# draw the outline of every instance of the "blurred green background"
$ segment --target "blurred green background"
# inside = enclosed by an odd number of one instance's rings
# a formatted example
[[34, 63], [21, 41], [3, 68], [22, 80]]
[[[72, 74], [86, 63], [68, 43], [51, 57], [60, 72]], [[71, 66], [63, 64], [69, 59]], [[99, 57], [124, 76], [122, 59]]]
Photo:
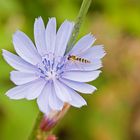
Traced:
[[[67, 114], [55, 130], [56, 133], [60, 140], [140, 140], [140, 0], [93, 0], [87, 16], [80, 31], [79, 38], [89, 32], [92, 32], [97, 38], [96, 44], [104, 44], [107, 54], [103, 60], [104, 67], [102, 69], [103, 72], [99, 78], [91, 84], [96, 86], [98, 89], [93, 95], [89, 95], [84, 96], [88, 102], [88, 106], [82, 107], [81, 109], [71, 108]], [[46, 24], [49, 17], [56, 16], [58, 23], [58, 25], [66, 19], [75, 20], [82, 1], [80, 0], [0, 0], [0, 47], [14, 52], [12, 42], [12, 34], [18, 29], [23, 31], [33, 39], [33, 26], [35, 18], [39, 16], [42, 16]], [[35, 101], [20, 100], [16, 101], [8, 99], [5, 95], [5, 92], [9, 89], [14, 86], [9, 79], [9, 73], [12, 69], [3, 59], [0, 54], [0, 140], [26, 140], [30, 132], [36, 117], [38, 110], [38, 108]]]

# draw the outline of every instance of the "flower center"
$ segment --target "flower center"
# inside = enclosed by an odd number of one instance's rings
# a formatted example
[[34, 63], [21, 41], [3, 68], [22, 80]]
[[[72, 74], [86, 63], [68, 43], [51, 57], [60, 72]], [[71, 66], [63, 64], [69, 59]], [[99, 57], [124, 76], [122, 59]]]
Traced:
[[66, 61], [65, 57], [56, 56], [53, 54], [48, 54], [42, 57], [42, 61], [37, 65], [40, 72], [39, 74], [40, 78], [44, 78], [46, 80], [52, 80], [56, 78], [58, 79], [63, 72], [64, 67], [65, 65], [65, 61]]

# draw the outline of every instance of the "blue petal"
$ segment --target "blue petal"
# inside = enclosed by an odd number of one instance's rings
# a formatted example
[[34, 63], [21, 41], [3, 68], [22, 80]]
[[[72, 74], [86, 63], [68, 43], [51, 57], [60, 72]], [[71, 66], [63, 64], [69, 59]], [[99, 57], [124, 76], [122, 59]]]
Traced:
[[51, 109], [49, 105], [49, 95], [51, 94], [50, 89], [50, 84], [47, 83], [41, 93], [37, 99], [37, 102], [40, 110], [47, 115], [50, 113]]
[[3, 55], [4, 59], [8, 62], [7, 63], [17, 70], [24, 72], [31, 72], [38, 71], [38, 69], [33, 65], [23, 60], [23, 59], [16, 55], [6, 50], [3, 50]]
[[47, 48], [47, 52], [49, 52], [54, 53], [56, 40], [56, 19], [54, 18], [50, 18], [47, 25], [46, 30], [45, 34], [46, 32], [46, 38], [45, 36], [46, 40]]
[[86, 101], [77, 93], [76, 92], [72, 92], [71, 95], [72, 100], [70, 102], [71, 105], [79, 108], [85, 105], [87, 105]]
[[13, 71], [10, 73], [10, 77], [13, 82], [17, 85], [21, 85], [35, 80], [39, 78], [35, 73], [28, 73], [17, 71]]
[[66, 72], [62, 74], [62, 78], [65, 78], [73, 81], [82, 82], [89, 82], [96, 79], [99, 75], [101, 72], [102, 71], [97, 70], [99, 71], [85, 71], [87, 72], [81, 71], [72, 71]]
[[61, 81], [68, 86], [73, 89], [81, 93], [89, 94], [90, 92], [90, 94], [94, 92], [96, 89], [97, 88], [93, 86], [85, 83], [77, 82], [65, 79], [60, 79], [60, 81]]
[[51, 87], [49, 98], [48, 96], [49, 100], [49, 104], [52, 110], [62, 110], [64, 103], [65, 102], [63, 102], [57, 97], [56, 92], [54, 88], [54, 84], [53, 87], [51, 83], [50, 87], [51, 85], [50, 89]]
[[66, 20], [67, 21], [64, 21], [62, 25], [60, 27], [57, 33], [56, 41], [55, 54], [55, 55], [59, 56], [63, 56], [64, 54], [69, 40], [73, 29], [74, 24], [73, 23]]
[[47, 52], [46, 43], [45, 32], [45, 28], [44, 23], [41, 17], [40, 17], [36, 19], [34, 25], [34, 33], [35, 43], [38, 51], [41, 56], [45, 55]]
[[57, 80], [53, 80], [55, 92], [56, 92], [57, 97], [61, 100], [65, 102], [69, 102], [71, 99], [71, 97], [68, 91], [68, 90], [67, 86], [66, 86], [62, 83]]
[[28, 87], [25, 92], [28, 92], [28, 94], [26, 94], [26, 99], [31, 100], [32, 100], [38, 97], [41, 93], [46, 83], [46, 81], [42, 79], [38, 79], [40, 80], [36, 80], [32, 85], [32, 87]]
[[106, 53], [105, 52], [102, 45], [96, 45], [90, 48], [86, 51], [80, 55], [80, 57], [93, 61], [95, 59], [100, 59], [104, 57]]
[[68, 91], [71, 96], [71, 101], [69, 101], [69, 104], [73, 105], [72, 106], [80, 108], [81, 107], [88, 104], [86, 102], [78, 93], [76, 93], [73, 89], [69, 88], [68, 87]]
[[84, 52], [91, 47], [94, 42], [95, 42], [95, 38], [90, 34], [88, 34], [86, 35], [79, 40], [69, 53], [74, 55], [78, 55]]
[[13, 41], [14, 47], [16, 51], [19, 55], [20, 56], [25, 60], [30, 63], [34, 65], [38, 64], [37, 63], [41, 61], [41, 57], [38, 53], [34, 45], [30, 39], [22, 32], [21, 31], [17, 31], [14, 35], [13, 37]]
[[40, 79], [38, 80], [36, 80], [26, 84], [17, 86], [9, 90], [6, 94], [9, 98], [14, 99], [21, 99], [26, 98], [30, 100], [37, 98], [40, 94], [41, 93], [44, 86], [46, 82], [44, 80]]

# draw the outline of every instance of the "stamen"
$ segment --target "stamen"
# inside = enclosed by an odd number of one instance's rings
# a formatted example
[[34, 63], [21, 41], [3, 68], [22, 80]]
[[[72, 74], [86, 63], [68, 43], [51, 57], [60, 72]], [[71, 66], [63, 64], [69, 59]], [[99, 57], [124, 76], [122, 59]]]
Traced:
[[54, 56], [54, 54], [48, 54], [42, 57], [42, 61], [39, 65], [38, 63], [38, 67], [40, 71], [41, 75], [38, 76], [41, 78], [45, 78], [43, 79], [49, 80], [49, 79], [51, 80], [55, 78], [59, 78], [59, 75], [63, 72], [63, 68], [65, 65], [66, 59], [63, 57], [58, 56]]

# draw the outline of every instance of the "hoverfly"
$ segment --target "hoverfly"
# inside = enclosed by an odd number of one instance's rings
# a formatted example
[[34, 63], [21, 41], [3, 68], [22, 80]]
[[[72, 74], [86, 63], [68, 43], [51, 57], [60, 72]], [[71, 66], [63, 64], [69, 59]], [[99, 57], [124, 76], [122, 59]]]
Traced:
[[69, 55], [67, 59], [72, 61], [75, 62], [76, 61], [82, 63], [90, 63], [90, 61], [84, 58], [78, 57], [74, 55]]

